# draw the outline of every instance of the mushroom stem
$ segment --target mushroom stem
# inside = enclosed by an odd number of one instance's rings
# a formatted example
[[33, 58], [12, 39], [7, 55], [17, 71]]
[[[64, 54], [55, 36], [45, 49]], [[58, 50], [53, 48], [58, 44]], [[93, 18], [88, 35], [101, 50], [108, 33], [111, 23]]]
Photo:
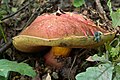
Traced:
[[63, 63], [58, 61], [56, 58], [56, 57], [60, 56], [64, 57], [68, 56], [71, 50], [71, 48], [61, 47], [52, 47], [51, 51], [44, 56], [46, 64], [52, 66], [56, 68], [61, 68], [63, 65]]
[[71, 48], [63, 47], [52, 47], [51, 52], [56, 56], [61, 56], [65, 57], [68, 56], [71, 50]]

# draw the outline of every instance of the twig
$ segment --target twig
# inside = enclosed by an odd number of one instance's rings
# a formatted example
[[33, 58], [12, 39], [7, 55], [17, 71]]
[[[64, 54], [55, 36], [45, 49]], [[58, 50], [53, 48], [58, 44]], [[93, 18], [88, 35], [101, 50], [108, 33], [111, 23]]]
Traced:
[[108, 25], [105, 27], [109, 30], [110, 30], [114, 29], [111, 27], [111, 23], [108, 18], [107, 19], [106, 13], [103, 8], [100, 2], [100, 0], [95, 0], [99, 13], [104, 22]]
[[74, 65], [77, 58], [77, 55], [75, 55], [74, 59], [70, 68], [70, 73]]
[[71, 80], [70, 78], [70, 74], [73, 67], [76, 61], [77, 57], [77, 55], [75, 55], [74, 59], [70, 68], [68, 75], [68, 79]]
[[12, 44], [12, 40], [10, 39], [4, 46], [3, 45], [1, 49], [0, 47], [0, 53], [2, 53], [8, 49]]
[[53, 2], [49, 1], [38, 7], [36, 10], [29, 19], [26, 23], [27, 24], [24, 24], [22, 28], [27, 28], [25, 27], [30, 26], [28, 25], [32, 23], [30, 22], [33, 22], [36, 17], [40, 14], [45, 13], [43, 12], [47, 10], [46, 9], [51, 7], [52, 6], [47, 4], [47, 3], [52, 4], [56, 3], [58, 0], [56, 0]]
[[[27, 28], [25, 27], [29, 26], [30, 23], [33, 22], [34, 19], [38, 16], [41, 6], [39, 6], [36, 10], [28, 20], [26, 23], [26, 24], [23, 25], [22, 28]], [[41, 14], [43, 12], [42, 10]]]
[[103, 8], [100, 2], [100, 0], [95, 0], [97, 7], [103, 19], [107, 22], [109, 21]]
[[[29, 5], [31, 4], [29, 3], [28, 3], [25, 5], [17, 11], [16, 12], [5, 17], [0, 20], [2, 21], [15, 15], [19, 12], [23, 10], [23, 9]], [[32, 1], [31, 0], [31, 2], [32, 2]]]

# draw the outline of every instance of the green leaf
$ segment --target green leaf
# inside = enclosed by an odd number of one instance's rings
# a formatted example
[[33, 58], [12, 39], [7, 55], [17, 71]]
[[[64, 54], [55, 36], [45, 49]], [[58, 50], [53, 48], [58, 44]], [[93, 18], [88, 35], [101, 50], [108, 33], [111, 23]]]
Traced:
[[0, 21], [3, 17], [3, 16], [7, 14], [8, 13], [4, 10], [1, 10], [0, 8]]
[[74, 0], [73, 4], [75, 7], [79, 7], [83, 5], [85, 2], [84, 0]]
[[115, 65], [115, 72], [116, 72], [115, 76], [113, 80], [120, 80], [120, 63], [118, 63], [116, 67]]
[[12, 10], [14, 13], [17, 12], [17, 8], [16, 7], [12, 7]]
[[119, 46], [120, 42], [119, 44], [120, 40], [119, 38], [120, 37], [116, 38], [110, 43], [110, 46], [114, 47]]
[[0, 23], [0, 37], [3, 37], [5, 42], [7, 42], [6, 36], [3, 29], [2, 30], [2, 25]]
[[112, 19], [112, 25], [115, 29], [117, 26], [120, 26], [120, 9], [119, 9], [115, 12], [113, 12], [110, 14]]
[[112, 7], [111, 0], [108, 0], [107, 5], [109, 7], [110, 13], [111, 15], [112, 11]]
[[118, 11], [113, 12], [112, 9], [111, 0], [108, 0], [107, 4], [109, 8], [110, 12], [110, 15], [112, 19], [112, 27], [115, 28], [118, 26], [120, 26], [120, 9], [116, 10]]
[[113, 68], [112, 65], [107, 63], [105, 64], [101, 64], [97, 67], [91, 67], [87, 68], [86, 72], [83, 72], [76, 75], [76, 80], [112, 80], [112, 74], [114, 66]]
[[112, 46], [110, 53], [111, 57], [115, 57], [119, 55], [120, 51], [120, 47], [119, 46], [115, 48], [113, 47]]
[[12, 71], [20, 73], [21, 75], [25, 75], [33, 77], [35, 77], [36, 73], [35, 72], [32, 68], [32, 66], [31, 68], [28, 64], [24, 63], [18, 63], [14, 61], [10, 61], [5, 59], [1, 59], [0, 62], [0, 76], [5, 76], [3, 77], [7, 78], [9, 71]]
[[2, 76], [0, 76], [0, 80], [8, 80], [8, 79]]
[[119, 41], [120, 43], [119, 38], [116, 38], [109, 44], [106, 43], [105, 46], [107, 51], [106, 54], [108, 52], [110, 55], [110, 57], [115, 58], [116, 56], [116, 59], [119, 55], [120, 51], [120, 45]]
[[18, 0], [16, 4], [16, 5], [20, 5], [19, 6], [25, 2], [25, 0]]
[[96, 54], [91, 57], [93, 61], [97, 61], [104, 62], [109, 62], [107, 58], [106, 59], [105, 55], [102, 55], [101, 57]]

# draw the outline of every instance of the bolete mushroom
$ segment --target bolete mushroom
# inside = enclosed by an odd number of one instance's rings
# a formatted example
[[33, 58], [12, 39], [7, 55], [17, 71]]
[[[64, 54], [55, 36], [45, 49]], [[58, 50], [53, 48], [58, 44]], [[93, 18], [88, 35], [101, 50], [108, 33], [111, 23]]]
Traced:
[[[13, 38], [13, 44], [16, 48], [17, 49], [24, 52], [33, 52], [38, 51], [43, 47], [48, 46], [52, 46], [52, 47], [51, 51], [47, 54], [45, 55], [46, 63], [53, 66], [57, 67], [61, 67], [62, 66], [61, 63], [57, 63], [57, 60], [54, 59], [56, 55], [57, 56], [64, 56], [68, 55], [69, 52], [70, 54], [71, 48], [91, 48], [99, 46], [108, 41], [112, 41], [115, 36], [115, 31], [111, 32], [104, 30], [98, 26], [95, 25], [91, 20], [80, 14], [75, 14], [70, 12], [60, 13], [57, 12], [53, 14], [44, 14], [40, 16], [39, 16], [34, 20], [30, 26], [29, 26], [18, 35]], [[95, 35], [95, 34], [97, 33], [101, 33], [100, 34], [97, 39]]]

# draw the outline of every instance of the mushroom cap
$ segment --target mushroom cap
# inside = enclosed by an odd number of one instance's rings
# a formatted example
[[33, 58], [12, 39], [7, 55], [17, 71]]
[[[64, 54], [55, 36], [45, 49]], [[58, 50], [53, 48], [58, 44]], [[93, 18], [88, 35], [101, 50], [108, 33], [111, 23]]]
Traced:
[[[102, 44], [107, 41], [109, 41], [113, 39], [115, 35], [115, 32], [110, 32], [106, 31], [101, 28], [97, 26], [89, 19], [80, 14], [76, 14], [68, 12], [64, 14], [63, 13], [59, 14], [46, 14], [39, 16], [32, 22], [30, 26], [29, 26], [18, 35], [13, 38], [13, 45], [19, 50], [25, 52], [30, 52], [39, 51], [40, 48], [44, 46], [56, 46], [63, 47], [80, 48], [90, 48], [98, 46]], [[98, 42], [94, 40], [95, 36], [94, 37], [95, 32], [100, 32], [102, 33], [100, 37], [100, 41]]]

